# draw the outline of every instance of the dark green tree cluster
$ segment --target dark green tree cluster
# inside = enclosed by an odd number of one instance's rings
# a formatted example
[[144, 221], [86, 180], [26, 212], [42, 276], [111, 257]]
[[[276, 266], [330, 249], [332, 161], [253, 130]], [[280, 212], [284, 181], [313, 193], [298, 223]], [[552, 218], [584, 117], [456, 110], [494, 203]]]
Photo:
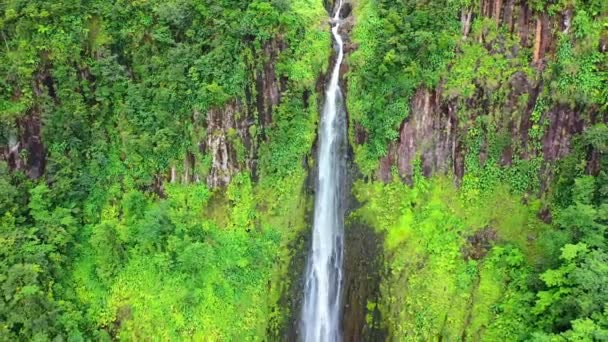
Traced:
[[35, 185], [19, 174], [13, 175], [8, 172], [6, 165], [2, 164], [0, 188], [3, 215], [0, 219], [0, 239], [1, 243], [0, 280], [2, 296], [0, 298], [0, 338], [10, 340], [18, 336], [41, 339], [62, 334], [78, 314], [71, 304], [60, 299], [66, 289], [58, 282], [67, 276], [70, 263], [69, 250], [74, 247], [75, 235], [79, 228], [78, 216], [73, 208], [59, 206], [53, 202], [50, 189], [44, 184]]
[[[568, 243], [561, 247], [557, 265], [541, 274], [540, 277], [545, 286], [540, 292], [533, 311], [540, 318], [538, 324], [545, 331], [559, 332], [570, 340], [603, 340], [608, 338], [608, 314], [606, 306], [608, 302], [608, 265], [608, 174], [604, 171], [608, 169], [608, 127], [604, 124], [598, 124], [587, 131], [576, 143], [576, 149], [562, 164], [561, 174], [555, 194], [555, 228], [567, 236]], [[584, 161], [590, 152], [594, 153], [593, 165]], [[587, 174], [593, 168], [600, 168], [596, 176]], [[537, 334], [538, 339], [549, 339], [545, 334]]]

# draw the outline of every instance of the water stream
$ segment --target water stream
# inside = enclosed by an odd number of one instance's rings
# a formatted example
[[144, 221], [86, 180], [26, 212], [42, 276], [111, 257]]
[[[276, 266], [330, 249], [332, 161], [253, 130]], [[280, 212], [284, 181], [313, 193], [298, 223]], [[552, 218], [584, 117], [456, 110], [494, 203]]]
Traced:
[[317, 159], [318, 163], [318, 176], [316, 187], [315, 207], [311, 249], [309, 253], [305, 279], [304, 301], [302, 310], [301, 333], [303, 341], [325, 342], [341, 340], [340, 322], [341, 310], [341, 295], [343, 274], [344, 209], [342, 205], [346, 163], [346, 118], [342, 93], [339, 83], [340, 67], [344, 57], [343, 41], [339, 32], [340, 24], [340, 13], [344, 0], [339, 0], [331, 21], [331, 30], [338, 52], [331, 76], [326, 88], [325, 101], [321, 117], [318, 136], [319, 144]]

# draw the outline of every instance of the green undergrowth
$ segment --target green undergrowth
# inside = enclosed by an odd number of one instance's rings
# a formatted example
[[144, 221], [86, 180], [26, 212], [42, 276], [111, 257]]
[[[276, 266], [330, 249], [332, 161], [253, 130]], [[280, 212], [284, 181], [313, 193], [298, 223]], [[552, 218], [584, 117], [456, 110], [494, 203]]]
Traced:
[[[539, 198], [517, 186], [525, 178], [516, 168], [499, 168], [491, 163], [481, 167], [472, 161], [460, 187], [455, 186], [451, 178], [439, 176], [428, 179], [421, 176], [420, 166], [416, 168], [412, 186], [398, 182], [387, 183], [357, 181], [353, 193], [363, 205], [348, 218], [367, 223], [384, 236], [384, 272], [379, 303], [370, 303], [369, 307], [378, 306], [390, 339], [403, 341], [438, 340], [512, 341], [517, 340], [548, 341], [592, 341], [605, 339], [608, 335], [608, 321], [605, 308], [607, 294], [604, 285], [608, 275], [606, 233], [608, 222], [608, 180], [605, 169], [608, 165], [606, 139], [608, 132], [605, 124], [597, 124], [573, 139], [572, 152], [555, 165], [556, 179], [550, 184], [547, 195]], [[597, 159], [588, 161], [589, 151], [593, 151]], [[598, 168], [591, 175], [588, 167]]]
[[[239, 174], [224, 193], [213, 193], [203, 185], [167, 185], [167, 199], [155, 199], [137, 191], [128, 192], [118, 203], [105, 208], [100, 223], [86, 228], [88, 238], [81, 245], [73, 276], [75, 298], [80, 307], [85, 308], [84, 326], [104, 328], [93, 333], [99, 336], [114, 337], [129, 340], [138, 340], [153, 336], [165, 340], [186, 339], [215, 341], [236, 340], [264, 340], [268, 331], [281, 328], [287, 312], [276, 306], [280, 297], [289, 285], [288, 263], [292, 255], [289, 244], [305, 226], [306, 200], [301, 194], [303, 177], [293, 177], [290, 182], [292, 191], [285, 193], [276, 200], [269, 200], [268, 192], [253, 185], [246, 174]], [[217, 217], [208, 211], [211, 201], [215, 201]]]
[[414, 187], [401, 184], [357, 183], [355, 187], [356, 197], [365, 204], [350, 219], [363, 220], [385, 235], [386, 274], [381, 287], [382, 297], [379, 307], [390, 336], [397, 340], [457, 340], [464, 338], [475, 340], [519, 340], [528, 332], [520, 321], [526, 315], [525, 306], [530, 304], [535, 296], [525, 290], [532, 276], [531, 269], [546, 262], [545, 246], [550, 244], [551, 237], [547, 232], [547, 226], [536, 217], [539, 203], [523, 203], [521, 198], [510, 193], [506, 187], [498, 186], [473, 197], [456, 188], [448, 178], [435, 178], [428, 180], [420, 178]]

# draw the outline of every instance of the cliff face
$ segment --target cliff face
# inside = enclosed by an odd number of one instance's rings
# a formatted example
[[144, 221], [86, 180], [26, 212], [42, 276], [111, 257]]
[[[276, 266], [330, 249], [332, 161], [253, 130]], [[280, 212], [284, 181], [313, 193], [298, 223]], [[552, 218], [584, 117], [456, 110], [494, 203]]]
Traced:
[[[0, 131], [0, 137], [4, 135], [6, 144], [0, 146], [0, 160], [6, 161], [10, 170], [17, 171], [23, 171], [29, 178], [34, 179], [41, 177], [44, 173], [46, 162], [46, 151], [42, 139], [42, 132], [41, 110], [39, 105], [34, 105], [23, 116], [15, 120], [12, 127], [5, 126]], [[40, 71], [35, 73], [31, 83], [34, 96], [38, 98], [48, 98], [56, 100], [55, 89], [51, 75], [45, 68]], [[15, 90], [11, 98], [16, 101], [20, 99], [23, 95], [20, 90]]]
[[[196, 130], [203, 133], [203, 139], [198, 143], [200, 156], [207, 155], [211, 160], [205, 181], [209, 187], [222, 187], [228, 185], [235, 174], [242, 171], [250, 172], [255, 175], [257, 170], [258, 147], [266, 140], [265, 130], [271, 125], [273, 110], [281, 101], [281, 91], [280, 82], [275, 71], [277, 61], [280, 54], [286, 47], [281, 38], [276, 38], [265, 44], [257, 57], [262, 61], [259, 67], [251, 66], [250, 75], [250, 81], [244, 90], [246, 98], [232, 100], [220, 107], [212, 108], [207, 112], [202, 126], [197, 126], [195, 122], [200, 113], [195, 113], [194, 125]], [[181, 180], [186, 183], [202, 181], [201, 176], [196, 170], [197, 159], [194, 153], [187, 153], [181, 173]], [[180, 176], [173, 167], [170, 178], [172, 182], [176, 181]]]
[[[176, 182], [187, 183], [205, 181], [211, 187], [221, 187], [227, 185], [235, 174], [242, 171], [256, 172], [258, 146], [266, 139], [265, 130], [271, 125], [273, 108], [280, 103], [281, 95], [280, 82], [275, 71], [277, 60], [280, 54], [286, 47], [279, 37], [265, 44], [257, 57], [261, 62], [257, 65], [252, 65], [250, 69], [250, 81], [244, 90], [245, 98], [231, 100], [223, 106], [211, 108], [201, 120], [201, 112], [195, 111], [192, 117], [192, 125], [202, 138], [198, 145], [198, 153], [186, 152], [179, 170], [174, 166], [164, 174], [160, 174], [155, 177], [154, 188], [161, 194], [163, 182]], [[11, 170], [24, 172], [33, 179], [43, 176], [45, 169], [48, 146], [44, 144], [42, 137], [43, 125], [40, 105], [35, 105], [26, 114], [15, 120], [13, 129], [8, 129], [4, 132], [6, 144], [0, 147], [0, 158], [6, 162]], [[32, 87], [36, 101], [42, 103], [49, 99], [57, 102], [51, 69], [45, 69], [35, 75]], [[201, 163], [202, 155], [208, 155], [211, 160], [205, 177], [196, 166]], [[21, 95], [15, 94], [17, 98]]]
[[[208, 185], [214, 187], [227, 185], [230, 181], [233, 175], [237, 173], [241, 168], [251, 168], [251, 138], [248, 129], [251, 125], [246, 119], [239, 116], [245, 116], [242, 112], [242, 107], [238, 102], [234, 101], [222, 108], [210, 110], [207, 114], [206, 125], [207, 123], [207, 130], [206, 139], [203, 145], [203, 152], [207, 153], [211, 156], [212, 162], [210, 171], [206, 181]], [[241, 143], [239, 152], [237, 150], [237, 144]], [[247, 155], [238, 155], [243, 154], [247, 153]]]
[[474, 15], [472, 10], [463, 10], [461, 19], [463, 36], [467, 36], [470, 32], [471, 20], [475, 20], [475, 17], [489, 18], [494, 20], [497, 24], [504, 25], [510, 33], [518, 36], [522, 47], [534, 49], [533, 56], [533, 62], [542, 64], [547, 55], [554, 51], [558, 32], [568, 33], [570, 31], [572, 18], [572, 8], [568, 8], [562, 12], [550, 18], [546, 11], [542, 13], [534, 12], [527, 1], [505, 0], [481, 0], [477, 11]]
[[[422, 88], [417, 91], [412, 100], [410, 117], [401, 125], [398, 141], [390, 145], [388, 155], [381, 160], [378, 177], [386, 182], [390, 180], [392, 167], [396, 166], [401, 176], [410, 181], [413, 174], [413, 163], [419, 156], [423, 174], [429, 176], [435, 173], [452, 173], [460, 180], [465, 173], [463, 142], [460, 137], [466, 136], [467, 130], [471, 128], [467, 122], [459, 122], [457, 114], [457, 105], [449, 101], [442, 100], [440, 90], [429, 90]], [[575, 135], [582, 132], [588, 125], [597, 121], [585, 122], [581, 114], [585, 109], [579, 110], [562, 105], [558, 105], [546, 112], [541, 119], [546, 120], [546, 126], [542, 141], [542, 158], [548, 162], [556, 161], [569, 153], [571, 140]], [[500, 166], [508, 166], [512, 164], [514, 156], [523, 159], [528, 159], [535, 153], [529, 145], [529, 131], [531, 127], [530, 117], [535, 107], [535, 101], [531, 100], [520, 119], [508, 112], [503, 112], [502, 123], [512, 134], [512, 142], [501, 151]], [[480, 160], [483, 164], [486, 160], [488, 151], [481, 149]], [[595, 114], [595, 120], [607, 120], [605, 115]], [[515, 98], [522, 88], [514, 88], [511, 94]], [[530, 89], [532, 94], [536, 90]]]
[[22, 171], [26, 173], [29, 178], [34, 179], [39, 178], [44, 172], [46, 160], [46, 155], [41, 136], [41, 122], [38, 113], [34, 111], [30, 111], [29, 113], [17, 121], [17, 136], [13, 135], [9, 137], [7, 145], [3, 146], [1, 156], [6, 161], [10, 169], [14, 171]]
[[248, 171], [256, 174], [258, 147], [266, 138], [265, 131], [272, 123], [273, 108], [281, 101], [281, 90], [275, 69], [278, 56], [285, 47], [280, 39], [274, 39], [264, 46], [260, 57], [263, 61], [261, 68], [252, 71], [255, 87], [246, 88], [247, 103], [244, 107], [240, 102], [234, 101], [221, 108], [212, 109], [207, 113], [206, 128], [206, 139], [201, 145], [201, 152], [210, 154], [212, 162], [207, 180], [207, 184], [211, 187], [225, 186], [229, 183], [233, 175], [240, 171]]
[[[140, 4], [150, 15], [140, 22], [132, 23], [138, 3], [120, 10], [120, 18], [112, 18], [115, 8], [109, 5], [92, 16], [81, 15], [77, 6], [55, 6], [56, 14], [45, 15], [45, 29], [38, 30], [42, 23], [33, 22], [23, 30], [19, 29], [19, 16], [11, 17], [5, 28], [7, 54], [3, 56], [5, 77], [0, 98], [0, 157], [12, 170], [23, 171], [33, 178], [51, 174], [64, 166], [55, 166], [58, 157], [68, 156], [80, 173], [95, 158], [102, 170], [111, 170], [110, 164], [133, 172], [133, 180], [137, 187], [151, 189], [162, 196], [164, 183], [206, 182], [210, 187], [224, 187], [237, 172], [247, 172], [257, 180], [261, 147], [277, 140], [269, 137], [282, 120], [273, 116], [280, 103], [290, 103], [285, 110], [286, 121], [295, 115], [307, 124], [315, 122], [304, 110], [329, 53], [322, 2], [291, 6], [289, 2], [269, 2], [245, 1], [230, 5], [222, 4], [207, 5], [189, 1], [179, 1], [160, 5], [156, 3]], [[74, 22], [58, 23], [50, 19], [64, 15], [74, 15]], [[45, 45], [50, 30], [57, 31], [56, 45]], [[125, 36], [118, 22], [135, 27]], [[311, 135], [308, 127], [299, 130], [308, 142]], [[19, 40], [38, 39], [26, 49]], [[117, 173], [102, 174], [97, 171], [98, 178], [113, 178]]]
[[412, 101], [410, 118], [402, 124], [399, 133], [399, 140], [390, 146], [388, 155], [380, 161], [379, 178], [385, 181], [390, 180], [392, 166], [396, 166], [403, 177], [410, 179], [414, 172], [413, 164], [416, 157], [420, 156], [424, 174], [428, 176], [436, 172], [447, 172], [452, 171], [461, 177], [464, 171], [463, 156], [459, 148], [458, 133], [458, 121], [456, 116], [455, 109], [452, 105], [442, 103], [440, 92], [419, 89], [416, 93]]
[[[479, 154], [479, 164], [485, 164], [492, 148], [487, 138], [488, 134], [501, 134], [508, 138], [508, 143], [502, 145], [497, 164], [508, 167], [516, 160], [527, 160], [539, 156], [546, 162], [553, 162], [568, 154], [573, 137], [595, 123], [608, 121], [608, 117], [596, 103], [581, 101], [563, 101], [550, 97], [552, 78], [556, 76], [548, 66], [555, 61], [560, 37], [570, 37], [573, 12], [571, 8], [550, 17], [545, 13], [534, 12], [526, 2], [497, 0], [491, 1], [482, 0], [476, 9], [463, 10], [461, 17], [462, 37], [463, 42], [474, 40], [483, 46], [490, 55], [500, 54], [506, 56], [507, 63], [513, 63], [523, 49], [530, 49], [532, 56], [531, 73], [516, 70], [497, 84], [490, 85], [479, 80], [475, 81], [472, 96], [464, 96], [449, 88], [444, 78], [434, 90], [421, 86], [415, 91], [410, 102], [410, 114], [400, 127], [397, 141], [389, 145], [387, 154], [380, 162], [377, 177], [385, 181], [390, 181], [392, 168], [396, 167], [401, 178], [410, 181], [414, 172], [413, 167], [415, 160], [419, 158], [423, 174], [427, 176], [437, 173], [452, 173], [459, 181], [465, 172], [466, 139], [471, 130], [478, 127], [475, 122], [481, 118], [492, 123], [481, 128], [486, 139], [481, 143]], [[475, 36], [471, 36], [471, 27], [477, 22], [492, 20], [506, 29], [506, 35], [492, 36], [485, 28]], [[543, 183], [550, 179], [551, 171], [543, 167]], [[601, 36], [596, 48], [603, 54], [605, 50]], [[508, 46], [506, 41], [514, 37], [519, 44]], [[457, 51], [455, 58], [459, 58], [461, 51]], [[453, 64], [447, 72], [452, 72]]]

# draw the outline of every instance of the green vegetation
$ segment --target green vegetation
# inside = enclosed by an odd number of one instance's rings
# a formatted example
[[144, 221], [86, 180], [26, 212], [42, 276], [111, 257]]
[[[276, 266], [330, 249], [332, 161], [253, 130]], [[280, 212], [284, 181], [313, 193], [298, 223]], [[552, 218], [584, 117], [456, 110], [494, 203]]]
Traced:
[[[315, 141], [323, 76], [330, 60], [331, 46], [324, 0], [74, 0], [68, 1], [6, 0], [0, 6], [0, 341], [171, 340], [237, 341], [276, 340], [293, 315], [290, 294], [294, 252], [302, 246], [312, 202], [304, 187], [314, 164], [311, 152]], [[346, 90], [350, 140], [356, 165], [363, 177], [354, 181], [353, 193], [361, 205], [346, 219], [370, 226], [384, 239], [379, 300], [351, 307], [367, 307], [367, 322], [385, 330], [391, 340], [556, 341], [608, 341], [608, 57], [608, 3], [604, 0], [536, 0], [526, 2], [526, 20], [521, 19], [521, 2], [450, 0], [353, 0], [354, 29], [350, 34]], [[423, 90], [432, 93], [429, 131], [413, 151], [411, 183], [398, 161], [399, 127], [413, 117], [412, 103]], [[428, 160], [446, 165], [447, 172], [426, 178]], [[381, 162], [392, 169], [392, 183], [376, 181]], [[213, 178], [226, 177], [226, 186], [209, 187]], [[504, 13], [497, 19], [491, 8], [500, 2]], [[507, 2], [516, 6], [507, 23]], [[463, 30], [467, 13], [471, 15], [470, 29]], [[436, 152], [449, 146], [448, 157]]]
[[[396, 139], [398, 135], [397, 130], [401, 122], [408, 117], [411, 96], [419, 85], [430, 87], [438, 85], [440, 77], [447, 67], [447, 63], [454, 57], [455, 42], [459, 31], [459, 21], [452, 15], [458, 11], [457, 3], [452, 1], [438, 2], [428, 2], [418, 5], [416, 1], [368, 0], [360, 0], [355, 10], [356, 23], [352, 38], [359, 45], [357, 50], [350, 56], [348, 61], [353, 71], [347, 75], [349, 82], [347, 103], [351, 120], [351, 138], [355, 127], [360, 127], [367, 133], [367, 140], [364, 144], [356, 145], [356, 161], [364, 174], [370, 174], [377, 168], [377, 160], [387, 153], [388, 144]], [[439, 17], [447, 20], [435, 20]]]
[[[120, 207], [112, 206], [104, 209], [101, 222], [88, 228], [89, 241], [83, 244], [79, 252], [82, 256], [76, 264], [73, 279], [79, 306], [86, 308], [86, 321], [94, 322], [103, 327], [110, 327], [110, 333], [122, 339], [139, 339], [154, 335], [166, 340], [189, 336], [195, 339], [228, 340], [244, 337], [250, 340], [264, 336], [270, 307], [267, 287], [276, 257], [274, 251], [280, 248], [281, 232], [276, 227], [256, 230], [253, 221], [256, 216], [251, 184], [246, 175], [236, 177], [227, 192], [227, 207], [221, 210], [229, 215], [225, 222], [206, 217], [204, 210], [212, 194], [204, 185], [193, 186], [173, 185], [167, 187], [167, 199], [151, 202], [138, 192], [127, 193], [122, 200]], [[118, 218], [119, 209], [125, 213]]]
[[[377, 173], [381, 157], [393, 167], [392, 183], [383, 184], [376, 181], [356, 182], [353, 193], [364, 204], [348, 219], [369, 224], [384, 237], [384, 271], [380, 302], [368, 304], [369, 312], [378, 307], [390, 340], [559, 341], [599, 341], [608, 338], [605, 255], [607, 194], [606, 189], [606, 114], [608, 77], [605, 51], [597, 48], [606, 36], [607, 3], [596, 1], [538, 1], [531, 4], [532, 18], [529, 23], [518, 21], [522, 10], [500, 1], [413, 1], [371, 0], [358, 2], [353, 37], [359, 49], [350, 56], [349, 85], [350, 136], [358, 166], [367, 177]], [[425, 179], [421, 172], [426, 158], [447, 143], [441, 123], [433, 122], [433, 131], [421, 138], [432, 146], [416, 145], [411, 186], [395, 181], [405, 176], [398, 153], [413, 148], [398, 139], [400, 125], [414, 115], [411, 104], [419, 89], [435, 91], [434, 111], [421, 120], [454, 120], [455, 146], [445, 163], [450, 171], [445, 175]], [[553, 31], [536, 38], [537, 22]], [[462, 160], [462, 179], [454, 175], [459, 156]], [[473, 15], [469, 30], [464, 30], [467, 12]], [[500, 3], [503, 15], [497, 21], [495, 5]], [[570, 15], [569, 28], [564, 30], [563, 17]], [[391, 144], [399, 145], [399, 151], [388, 152]], [[576, 125], [587, 127], [580, 135]]]
[[608, 198], [606, 173], [602, 171], [596, 176], [585, 175], [585, 151], [592, 147], [602, 153], [602, 169], [608, 165], [605, 143], [608, 137], [606, 126], [600, 123], [578, 139], [576, 151], [563, 162], [559, 182], [551, 202], [554, 219], [552, 224], [543, 223], [537, 216], [542, 204], [540, 200], [515, 194], [507, 185], [498, 184], [473, 192], [466, 188], [456, 188], [451, 180], [442, 177], [427, 179], [418, 175], [412, 187], [399, 183], [356, 183], [355, 194], [364, 205], [349, 218], [368, 223], [385, 236], [385, 279], [381, 286], [382, 298], [379, 307], [390, 336], [398, 340], [457, 340], [461, 338], [492, 341], [513, 340], [554, 341], [560, 336], [570, 341], [601, 340], [608, 336], [605, 283], [607, 278], [606, 257], [608, 250], [606, 239]]
[[[302, 191], [306, 173], [302, 160], [311, 150], [317, 122], [316, 80], [327, 68], [331, 48], [325, 10], [320, 1], [233, 1], [14, 1], [0, 4], [0, 142], [2, 156], [14, 147], [20, 152], [16, 161], [7, 157], [0, 164], [0, 340], [134, 340], [145, 339], [264, 340], [267, 333], [280, 330], [289, 312], [277, 303], [289, 286], [288, 268], [294, 239], [305, 229], [305, 213], [308, 202]], [[206, 112], [236, 103], [235, 120], [255, 122], [245, 132], [252, 137], [259, 161], [255, 183], [251, 167], [241, 170], [226, 189], [210, 189], [201, 182], [209, 175], [213, 156], [200, 147], [206, 136]], [[257, 75], [270, 65], [281, 91], [281, 103], [273, 108], [272, 122], [263, 123], [257, 102]], [[241, 134], [232, 128], [224, 133], [236, 152], [239, 165], [245, 165], [250, 152]], [[28, 153], [38, 138], [42, 155]], [[40, 178], [30, 170], [40, 162], [44, 171]], [[177, 182], [170, 182], [173, 167]]]
[[[349, 58], [348, 102], [351, 124], [350, 137], [355, 149], [355, 160], [365, 175], [372, 175], [377, 170], [379, 159], [387, 155], [390, 144], [397, 139], [399, 126], [410, 116], [411, 100], [417, 89], [435, 89], [441, 95], [443, 103], [452, 107], [458, 112], [458, 127], [466, 129], [480, 129], [478, 119], [483, 116], [484, 130], [481, 138], [488, 146], [493, 144], [486, 135], [495, 132], [513, 139], [513, 124], [518, 130], [530, 100], [537, 101], [540, 111], [530, 132], [531, 140], [538, 140], [529, 146], [515, 140], [510, 143], [514, 151], [540, 155], [538, 141], [542, 137], [549, 110], [555, 106], [563, 105], [578, 109], [584, 108], [581, 119], [590, 120], [588, 114], [608, 105], [606, 93], [608, 79], [605, 53], [597, 50], [601, 37], [606, 35], [606, 4], [601, 1], [539, 1], [535, 6], [534, 16], [540, 16], [549, 5], [548, 17], [551, 23], [560, 22], [562, 13], [569, 9], [573, 10], [570, 30], [545, 37], [547, 48], [543, 52], [545, 66], [537, 68], [533, 61], [534, 20], [525, 29], [530, 31], [528, 36], [520, 36], [521, 24], [512, 18], [512, 27], [501, 21], [482, 15], [478, 4], [467, 1], [427, 1], [359, 0], [355, 9], [356, 23], [352, 37], [358, 48]], [[474, 15], [469, 32], [464, 38], [460, 14], [469, 11]], [[518, 83], [523, 77], [530, 86], [523, 90]], [[533, 167], [539, 172], [540, 163], [536, 160]], [[535, 98], [536, 90], [541, 94]]]
[[[386, 274], [382, 289], [381, 311], [391, 336], [399, 340], [433, 340], [439, 337], [449, 340], [457, 340], [463, 337], [475, 340], [523, 340], [529, 328], [520, 321], [528, 318], [525, 308], [534, 297], [526, 288], [531, 271], [527, 260], [538, 262], [537, 247], [528, 243], [528, 233], [534, 234], [534, 240], [539, 239], [546, 228], [535, 216], [534, 206], [526, 206], [504, 189], [498, 188], [475, 198], [465, 197], [448, 179], [438, 178], [427, 181], [419, 181], [412, 189], [405, 185], [359, 184], [356, 189], [359, 199], [367, 204], [355, 214], [385, 234]], [[401, 209], [397, 211], [381, 212], [387, 207]]]

